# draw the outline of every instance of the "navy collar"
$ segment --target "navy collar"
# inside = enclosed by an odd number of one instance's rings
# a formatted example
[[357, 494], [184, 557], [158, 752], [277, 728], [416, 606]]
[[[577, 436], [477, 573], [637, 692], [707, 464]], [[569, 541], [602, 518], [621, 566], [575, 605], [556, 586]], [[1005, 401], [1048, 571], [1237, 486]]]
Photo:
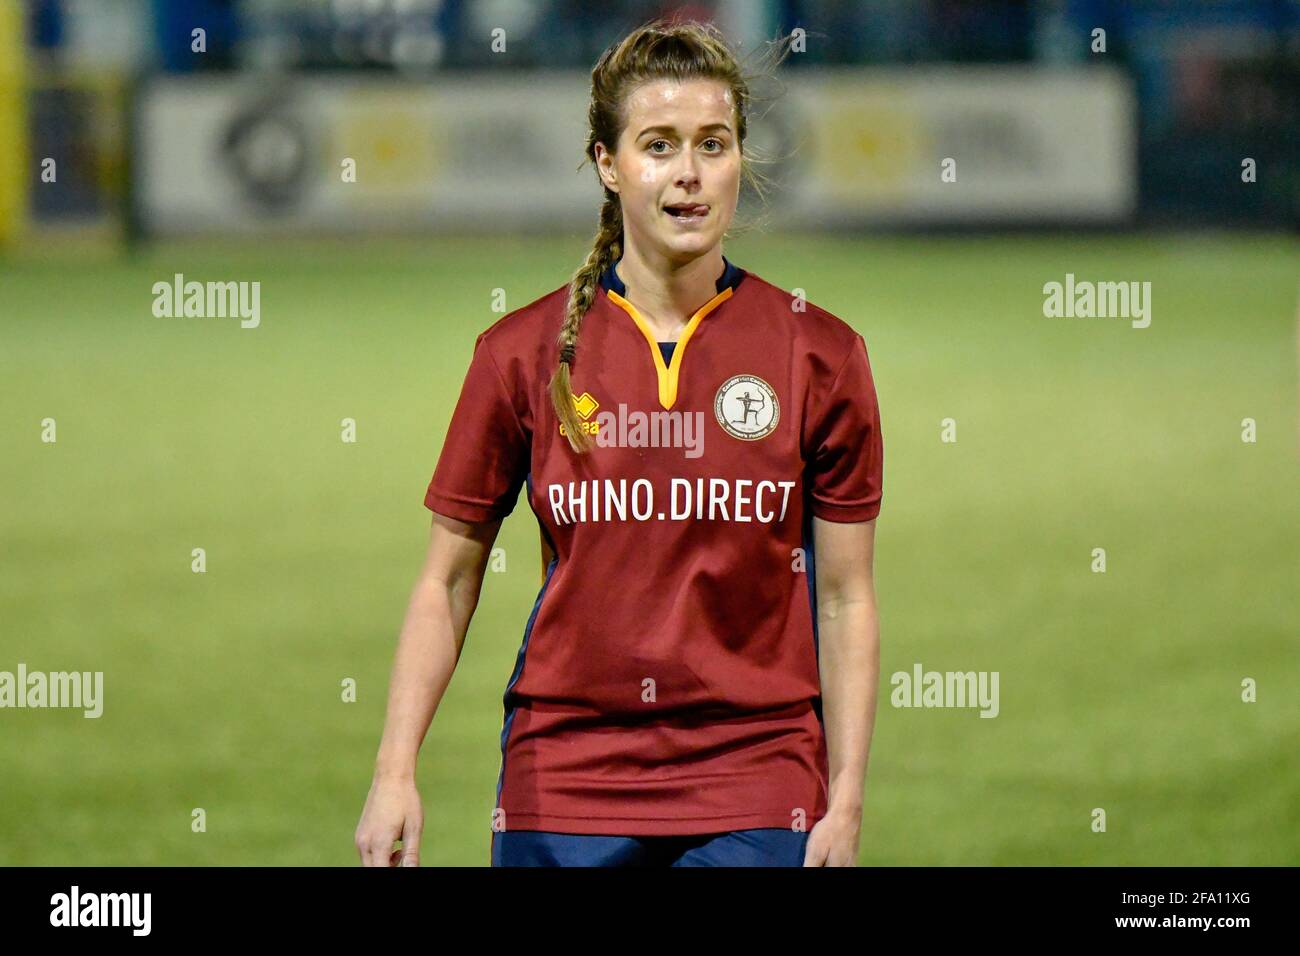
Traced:
[[[716, 289], [719, 294], [729, 288], [735, 290], [747, 274], [744, 270], [731, 263], [724, 257], [724, 271], [716, 281]], [[607, 291], [612, 291], [622, 297], [626, 297], [626, 286], [618, 276], [616, 268], [618, 261], [608, 267], [600, 278], [600, 286]]]

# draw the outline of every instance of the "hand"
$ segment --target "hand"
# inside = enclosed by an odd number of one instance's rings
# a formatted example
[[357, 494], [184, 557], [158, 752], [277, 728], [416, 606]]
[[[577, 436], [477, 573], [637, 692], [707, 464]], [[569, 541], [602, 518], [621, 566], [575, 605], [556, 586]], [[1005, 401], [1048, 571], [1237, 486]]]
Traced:
[[[355, 843], [364, 867], [419, 866], [419, 846], [423, 823], [423, 813], [420, 798], [413, 778], [382, 778], [376, 777], [371, 786], [355, 836]], [[394, 843], [400, 840], [401, 849], [394, 849]]]
[[844, 810], [832, 808], [811, 830], [806, 846], [804, 866], [856, 866], [859, 852], [861, 810]]

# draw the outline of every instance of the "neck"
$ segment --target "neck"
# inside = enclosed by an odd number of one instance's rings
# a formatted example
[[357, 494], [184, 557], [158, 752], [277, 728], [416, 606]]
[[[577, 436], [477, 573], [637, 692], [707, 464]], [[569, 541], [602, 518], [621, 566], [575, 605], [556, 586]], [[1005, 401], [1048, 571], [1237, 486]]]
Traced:
[[645, 256], [632, 247], [626, 248], [617, 266], [618, 275], [627, 289], [626, 299], [634, 305], [661, 341], [673, 341], [694, 313], [717, 294], [716, 283], [724, 268], [722, 250], [719, 244], [704, 255], [683, 263]]

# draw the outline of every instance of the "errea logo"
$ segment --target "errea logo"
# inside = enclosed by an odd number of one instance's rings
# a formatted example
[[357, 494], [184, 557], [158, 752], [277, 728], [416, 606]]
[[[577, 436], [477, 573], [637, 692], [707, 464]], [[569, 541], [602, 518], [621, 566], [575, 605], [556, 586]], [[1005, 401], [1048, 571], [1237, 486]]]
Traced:
[[[571, 395], [575, 410], [582, 420], [581, 429], [584, 433], [595, 435], [599, 433], [599, 421], [588, 421], [600, 406], [596, 399], [588, 392], [584, 391], [581, 396]], [[562, 436], [567, 434], [564, 424], [560, 423], [559, 432]]]

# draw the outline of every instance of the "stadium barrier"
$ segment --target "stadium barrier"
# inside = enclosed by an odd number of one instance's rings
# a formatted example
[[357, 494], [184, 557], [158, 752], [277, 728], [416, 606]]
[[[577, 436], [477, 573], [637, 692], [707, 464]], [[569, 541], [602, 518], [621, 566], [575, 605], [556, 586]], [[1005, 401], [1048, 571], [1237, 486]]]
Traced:
[[[158, 77], [141, 85], [135, 103], [136, 152], [132, 166], [136, 220], [145, 234], [418, 232], [588, 229], [601, 194], [591, 169], [581, 167], [588, 80], [577, 73], [545, 72], [526, 77], [447, 78], [426, 85], [391, 78], [218, 76], [198, 78]], [[780, 225], [805, 228], [883, 224], [1126, 224], [1134, 215], [1137, 196], [1135, 102], [1129, 79], [1111, 69], [1045, 71], [1036, 67], [973, 66], [924, 69], [831, 69], [794, 76], [746, 143], [776, 160], [763, 171], [780, 187], [767, 193], [767, 211]]]

